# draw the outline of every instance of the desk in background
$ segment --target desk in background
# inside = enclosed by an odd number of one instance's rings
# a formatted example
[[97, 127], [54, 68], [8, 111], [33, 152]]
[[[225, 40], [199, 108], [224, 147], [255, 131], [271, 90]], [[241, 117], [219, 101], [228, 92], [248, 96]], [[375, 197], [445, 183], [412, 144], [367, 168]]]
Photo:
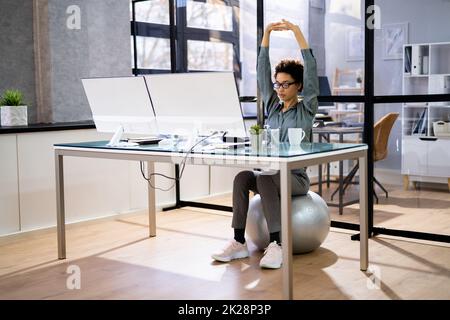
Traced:
[[[106, 147], [107, 141], [60, 144], [54, 145], [55, 158], [56, 184], [58, 259], [66, 259], [65, 222], [64, 189], [64, 157], [68, 156], [138, 161], [146, 161], [148, 165], [148, 174], [154, 173], [154, 163], [165, 162], [180, 164], [185, 158], [188, 165], [203, 165], [228, 166], [252, 169], [256, 167], [269, 170], [276, 170], [280, 172], [280, 195], [282, 226], [281, 230], [283, 247], [282, 288], [282, 299], [293, 299], [292, 217], [291, 213], [291, 170], [319, 164], [348, 159], [358, 159], [360, 164], [361, 187], [360, 192], [360, 269], [365, 271], [368, 267], [368, 225], [367, 180], [367, 145], [359, 144], [304, 143], [299, 147], [289, 147], [287, 143], [280, 144], [278, 150], [273, 149], [253, 155], [248, 148], [229, 150], [194, 151], [188, 155], [175, 147], [169, 149], [151, 145], [144, 145], [132, 147]], [[148, 186], [148, 197], [149, 231], [150, 237], [156, 236], [156, 213], [155, 190]]]
[[[331, 126], [329, 127], [321, 127], [313, 128], [313, 134], [318, 134], [319, 144], [325, 138], [327, 142], [330, 142], [330, 135], [335, 134], [339, 135], [339, 143], [343, 143], [343, 139], [344, 135], [349, 134], [363, 134], [363, 127], [341, 127]], [[349, 201], [344, 203], [343, 200], [343, 161], [339, 161], [339, 188], [338, 186], [339, 193], [338, 200], [338, 204], [327, 202], [328, 206], [337, 206], [339, 209], [339, 214], [342, 215], [343, 213], [343, 207], [355, 203], [359, 201], [358, 199]], [[322, 164], [319, 164], [318, 177], [318, 192], [322, 197]], [[328, 162], [327, 167], [327, 188], [331, 187], [330, 186], [330, 167]]]

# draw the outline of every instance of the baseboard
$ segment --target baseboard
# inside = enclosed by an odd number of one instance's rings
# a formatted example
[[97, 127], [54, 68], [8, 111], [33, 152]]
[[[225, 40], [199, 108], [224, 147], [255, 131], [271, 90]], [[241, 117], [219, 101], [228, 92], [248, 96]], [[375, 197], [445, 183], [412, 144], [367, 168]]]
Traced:
[[[121, 217], [124, 217], [141, 213], [143, 211], [148, 209], [144, 207], [142, 208], [136, 208], [119, 213], [114, 213], [103, 216], [96, 217], [68, 222], [66, 224], [66, 228], [69, 229], [74, 226], [86, 225], [99, 222], [105, 221], [109, 221], [114, 220]], [[31, 236], [41, 235], [56, 231], [56, 225], [51, 226], [43, 227], [33, 229], [21, 230], [14, 232], [0, 235], [0, 244]], [[229, 195], [231, 191], [230, 192], [220, 193], [202, 197], [197, 197], [189, 199], [182, 199], [188, 201], [200, 201], [201, 199], [205, 199]], [[156, 204], [156, 212], [161, 212], [164, 208], [174, 206], [176, 202], [167, 202], [167, 203]]]
[[[68, 222], [66, 224], [66, 229], [69, 229], [75, 226], [81, 226], [99, 222], [104, 221], [109, 221], [114, 220], [118, 218], [137, 214], [141, 212], [147, 208], [143, 208], [141, 209], [135, 209], [119, 213], [116, 213], [98, 217], [96, 217]], [[57, 231], [56, 230], [56, 225], [52, 226], [37, 228], [18, 231], [6, 234], [0, 235], [0, 244], [7, 242], [13, 241], [19, 239], [30, 236], [42, 235]]]
[[[393, 185], [398, 186], [402, 186], [403, 180], [402, 176], [400, 171], [398, 170], [379, 168], [375, 168], [374, 170], [374, 174], [378, 181], [379, 181], [383, 184]], [[318, 181], [318, 177], [316, 176], [310, 176], [310, 180], [313, 184], [314, 183]], [[338, 179], [339, 177], [338, 175], [330, 174], [331, 179]], [[326, 179], [326, 174], [323, 174], [322, 179], [324, 182]], [[359, 175], [359, 170], [356, 174], [357, 178]], [[344, 173], [344, 178], [346, 175], [346, 173]]]
[[214, 198], [219, 197], [223, 197], [228, 196], [232, 194], [232, 190], [229, 190], [229, 191], [217, 193], [212, 194], [199, 197], [194, 197], [187, 199], [183, 199], [181, 200], [190, 201], [199, 201], [203, 199], [205, 199], [205, 200]]
[[[375, 168], [375, 178], [383, 184], [393, 185], [396, 186], [401, 186], [403, 189], [403, 176], [400, 170], [387, 169], [383, 168]], [[447, 178], [430, 177], [418, 176], [410, 175], [410, 182], [416, 181], [421, 183], [425, 188], [433, 188], [437, 189], [448, 190], [448, 183]]]
[[[114, 213], [102, 216], [85, 219], [77, 220], [66, 223], [66, 228], [69, 229], [74, 226], [86, 225], [99, 222], [105, 221], [109, 221], [117, 219], [123, 217], [139, 214], [143, 211], [147, 210], [147, 208], [134, 208], [134, 209], [125, 211], [118, 213]], [[45, 234], [56, 231], [56, 225], [50, 226], [37, 228], [17, 231], [15, 232], [0, 235], [0, 244], [7, 242], [13, 241], [16, 239], [20, 239], [24, 237], [40, 235]], [[160, 212], [163, 208], [172, 206], [176, 203], [169, 202], [171, 203], [166, 203], [160, 204], [156, 206], [156, 212]]]

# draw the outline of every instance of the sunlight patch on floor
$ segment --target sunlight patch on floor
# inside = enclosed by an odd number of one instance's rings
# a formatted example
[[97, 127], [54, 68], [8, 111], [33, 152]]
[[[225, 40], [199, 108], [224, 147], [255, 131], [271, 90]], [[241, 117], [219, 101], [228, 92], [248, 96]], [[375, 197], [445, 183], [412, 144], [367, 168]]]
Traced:
[[202, 262], [193, 258], [191, 262], [185, 259], [181, 259], [179, 264], [168, 264], [167, 261], [150, 261], [146, 263], [132, 262], [126, 259], [106, 257], [102, 257], [102, 258], [122, 263], [159, 270], [163, 272], [176, 274], [183, 276], [197, 278], [203, 280], [216, 282], [220, 282], [225, 274], [226, 270], [227, 264], [219, 265], [211, 265], [211, 259], [203, 259], [206, 260]]

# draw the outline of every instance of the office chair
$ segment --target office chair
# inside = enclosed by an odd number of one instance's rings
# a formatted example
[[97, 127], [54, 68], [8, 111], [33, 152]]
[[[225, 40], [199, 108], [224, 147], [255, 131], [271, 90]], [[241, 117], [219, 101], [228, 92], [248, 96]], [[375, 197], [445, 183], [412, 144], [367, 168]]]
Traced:
[[[328, 77], [324, 76], [320, 76], [318, 77], [319, 81], [319, 86], [320, 96], [331, 96], [331, 90], [330, 85], [328, 79]], [[325, 106], [334, 106], [334, 103], [332, 102], [319, 102], [319, 108]]]
[[[377, 122], [374, 126], [374, 145], [373, 160], [374, 162], [382, 160], [386, 158], [388, 154], [388, 142], [391, 130], [395, 122], [399, 115], [399, 113], [388, 113], [379, 120]], [[359, 163], [357, 163], [352, 169], [344, 180], [343, 183], [343, 194], [348, 186], [352, 181], [355, 175], [359, 168]], [[373, 180], [385, 193], [388, 199], [388, 192], [377, 179], [373, 176]], [[373, 189], [373, 194], [376, 199], [377, 205], [379, 200], [374, 190]], [[333, 197], [339, 189], [338, 187], [331, 196], [331, 200]]]

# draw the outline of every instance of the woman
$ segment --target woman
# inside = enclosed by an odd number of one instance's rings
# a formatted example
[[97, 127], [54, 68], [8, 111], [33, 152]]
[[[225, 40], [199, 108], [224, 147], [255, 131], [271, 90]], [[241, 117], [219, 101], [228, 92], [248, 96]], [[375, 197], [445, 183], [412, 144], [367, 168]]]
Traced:
[[[280, 138], [282, 142], [288, 142], [288, 128], [294, 127], [303, 129], [306, 133], [304, 141], [311, 142], [311, 132], [313, 120], [318, 108], [317, 96], [319, 91], [316, 62], [311, 50], [299, 27], [283, 19], [281, 22], [272, 23], [267, 26], [264, 33], [258, 58], [257, 75], [258, 85], [268, 117], [266, 122], [271, 128], [280, 128]], [[228, 262], [234, 259], [249, 257], [249, 252], [244, 238], [249, 200], [249, 190], [260, 194], [263, 208], [270, 235], [270, 242], [259, 265], [264, 268], [281, 268], [282, 254], [280, 237], [281, 225], [280, 200], [279, 194], [280, 186], [280, 179], [279, 174], [267, 174], [251, 171], [242, 171], [234, 178], [233, 193], [233, 213], [232, 226], [234, 230], [234, 239], [222, 250], [212, 255], [213, 259], [223, 262]], [[304, 67], [297, 60], [283, 60], [276, 66], [274, 76], [276, 82], [272, 83], [269, 55], [269, 43], [271, 31], [287, 31], [288, 29], [293, 32], [301, 50], [304, 61]], [[307, 193], [310, 183], [305, 169], [292, 170], [292, 195], [303, 195]], [[298, 100], [298, 93], [303, 90], [303, 100]]]

